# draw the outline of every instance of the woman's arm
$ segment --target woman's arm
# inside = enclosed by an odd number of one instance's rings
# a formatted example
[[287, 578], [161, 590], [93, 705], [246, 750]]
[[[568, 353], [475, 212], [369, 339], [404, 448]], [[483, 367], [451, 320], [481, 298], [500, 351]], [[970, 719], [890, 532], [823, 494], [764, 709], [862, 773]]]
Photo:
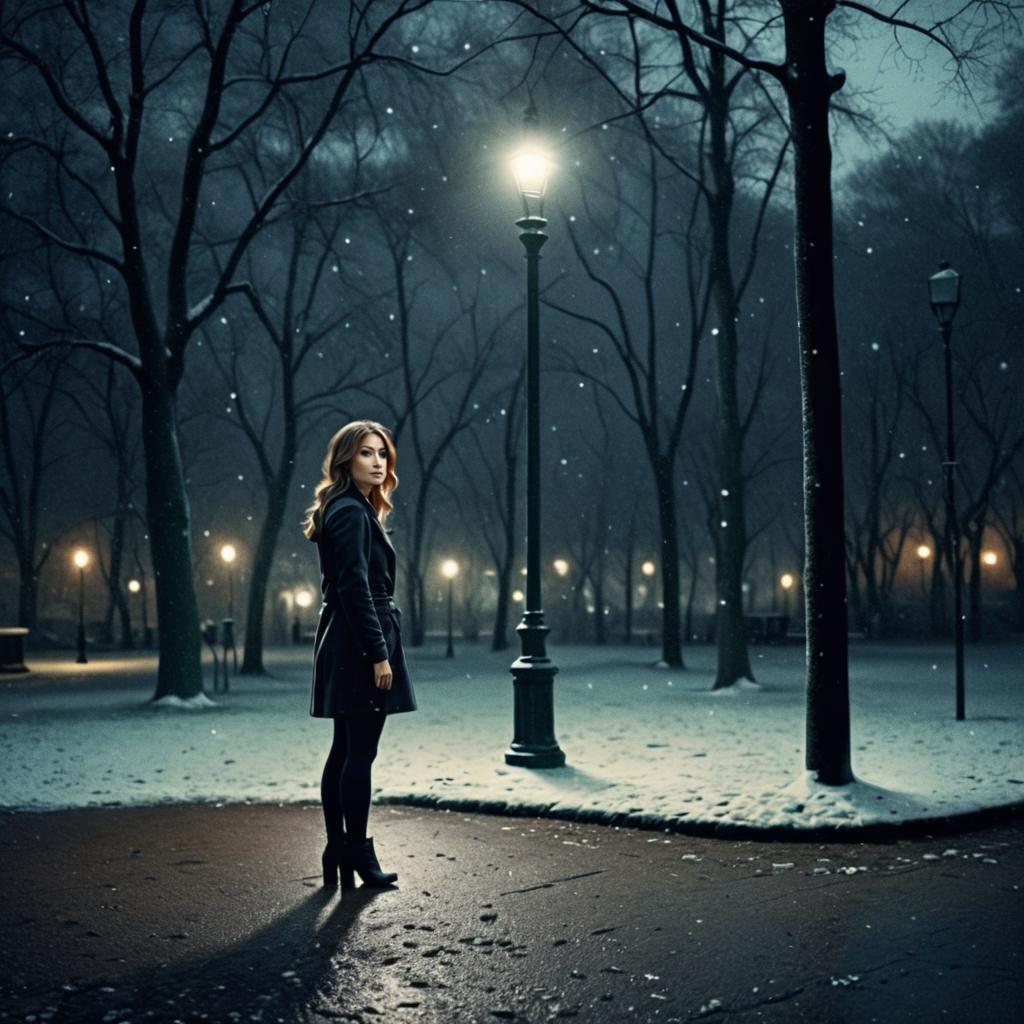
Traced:
[[387, 660], [388, 654], [387, 645], [371, 598], [366, 551], [368, 545], [370, 525], [364, 512], [356, 507], [344, 504], [329, 511], [323, 525], [324, 536], [333, 551], [338, 574], [335, 586], [341, 607], [364, 652], [375, 663]]

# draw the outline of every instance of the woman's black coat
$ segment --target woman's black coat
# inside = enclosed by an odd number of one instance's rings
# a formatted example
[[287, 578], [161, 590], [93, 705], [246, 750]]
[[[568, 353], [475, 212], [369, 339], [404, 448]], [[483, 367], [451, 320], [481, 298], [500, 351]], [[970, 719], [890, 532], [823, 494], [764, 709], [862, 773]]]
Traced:
[[[310, 714], [315, 717], [329, 717], [354, 712], [382, 711], [389, 713], [412, 711], [418, 708], [405, 661], [400, 632], [400, 612], [393, 600], [396, 554], [372, 505], [352, 483], [346, 491], [330, 501], [324, 511], [317, 541], [321, 572], [322, 606], [314, 644], [314, 667]], [[394, 676], [391, 690], [378, 689], [374, 684], [373, 663], [388, 659]]]

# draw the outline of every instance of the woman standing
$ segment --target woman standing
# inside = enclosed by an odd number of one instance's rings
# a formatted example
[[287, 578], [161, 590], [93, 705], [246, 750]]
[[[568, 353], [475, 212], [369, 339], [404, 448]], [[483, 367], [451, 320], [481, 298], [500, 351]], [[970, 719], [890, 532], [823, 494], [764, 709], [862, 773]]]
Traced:
[[317, 543], [321, 573], [322, 606], [314, 646], [314, 666], [310, 715], [333, 720], [333, 742], [322, 774], [321, 794], [328, 842], [322, 856], [324, 885], [352, 888], [356, 871], [365, 885], [383, 887], [395, 882], [398, 874], [381, 871], [371, 838], [366, 836], [371, 794], [371, 770], [387, 714], [416, 710], [417, 704], [401, 646], [400, 611], [394, 601], [396, 555], [382, 525], [392, 508], [389, 496], [397, 486], [396, 451], [391, 433], [377, 421], [359, 420], [346, 424], [332, 437], [322, 469], [323, 475], [304, 523], [305, 537]]

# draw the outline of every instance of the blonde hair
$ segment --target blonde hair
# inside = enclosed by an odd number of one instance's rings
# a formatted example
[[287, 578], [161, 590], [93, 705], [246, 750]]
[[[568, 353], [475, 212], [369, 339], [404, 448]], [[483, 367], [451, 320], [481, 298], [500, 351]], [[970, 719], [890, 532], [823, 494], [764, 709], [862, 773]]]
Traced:
[[314, 502], [307, 510], [302, 526], [305, 537], [312, 541], [318, 540], [324, 509], [331, 500], [349, 489], [355, 490], [348, 466], [367, 435], [375, 433], [381, 437], [387, 450], [387, 466], [384, 481], [372, 486], [367, 499], [375, 509], [381, 522], [385, 522], [393, 507], [389, 497], [398, 485], [396, 470], [397, 452], [391, 432], [378, 422], [370, 420], [356, 420], [348, 423], [335, 433], [330, 440], [322, 467], [322, 480], [316, 485]]

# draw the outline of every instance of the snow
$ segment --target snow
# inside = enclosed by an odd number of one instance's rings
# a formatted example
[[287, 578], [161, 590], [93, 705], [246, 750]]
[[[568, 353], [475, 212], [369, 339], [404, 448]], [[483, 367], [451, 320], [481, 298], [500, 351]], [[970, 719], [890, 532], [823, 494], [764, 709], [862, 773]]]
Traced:
[[[655, 646], [548, 646], [555, 665], [555, 734], [567, 757], [564, 768], [540, 770], [507, 765], [503, 755], [512, 737], [512, 682], [509, 668], [519, 649], [493, 653], [480, 643], [456, 642], [456, 658], [443, 657], [444, 642], [433, 638], [426, 648], [406, 650], [420, 709], [388, 719], [374, 770], [375, 800], [558, 817], [686, 831], [750, 829], [840, 830], [942, 818], [1024, 801], [1024, 688], [1020, 687], [1020, 642], [967, 649], [967, 722], [954, 721], [952, 651], [942, 645], [851, 645], [851, 704], [854, 783], [843, 788], [820, 785], [804, 769], [803, 650], [798, 647], [751, 649], [757, 683], [713, 692], [715, 649], [704, 646], [686, 649], [687, 671], [659, 665]], [[277, 648], [267, 651], [268, 678], [231, 677], [231, 691], [168, 708], [147, 700], [155, 687], [155, 657], [91, 654], [88, 666], [55, 655], [32, 658], [33, 676], [6, 679], [0, 689], [0, 804], [11, 809], [46, 809], [191, 801], [318, 802], [320, 769], [330, 743], [330, 723], [308, 717], [308, 648]]]

